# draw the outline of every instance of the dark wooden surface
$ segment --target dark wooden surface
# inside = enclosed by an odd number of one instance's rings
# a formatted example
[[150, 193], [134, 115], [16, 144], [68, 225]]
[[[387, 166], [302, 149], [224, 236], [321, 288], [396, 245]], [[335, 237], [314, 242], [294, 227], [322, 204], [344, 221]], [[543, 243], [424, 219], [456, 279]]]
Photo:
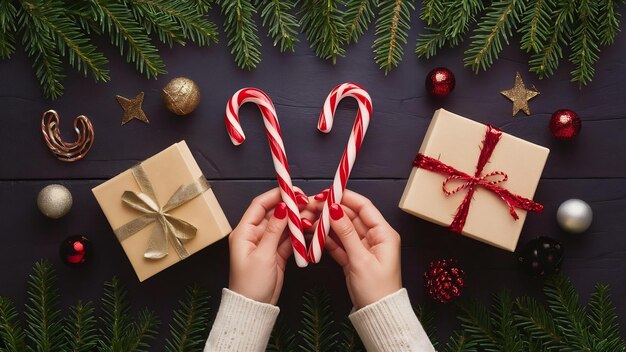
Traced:
[[[177, 141], [186, 140], [234, 227], [254, 196], [275, 186], [273, 169], [260, 115], [253, 105], [242, 108], [242, 123], [248, 139], [239, 149], [231, 145], [224, 127], [223, 116], [227, 99], [238, 89], [248, 85], [264, 89], [272, 98], [278, 111], [295, 185], [314, 195], [330, 184], [353, 121], [355, 102], [341, 103], [333, 132], [325, 136], [316, 130], [317, 117], [327, 93], [338, 83], [351, 80], [364, 86], [373, 97], [374, 115], [348, 187], [371, 198], [402, 236], [403, 279], [414, 303], [424, 303], [422, 274], [428, 262], [441, 257], [458, 257], [468, 273], [468, 294], [486, 300], [488, 292], [509, 287], [515, 294], [538, 293], [542, 283], [520, 272], [513, 254], [450, 233], [445, 229], [405, 214], [396, 208], [412, 163], [435, 108], [443, 107], [481, 122], [494, 124], [509, 133], [552, 149], [535, 198], [546, 205], [544, 214], [528, 216], [520, 243], [539, 235], [552, 235], [566, 247], [565, 271], [586, 299], [595, 282], [610, 283], [622, 325], [626, 325], [626, 237], [623, 231], [626, 217], [626, 95], [626, 35], [620, 34], [614, 46], [603, 50], [593, 83], [581, 90], [569, 81], [570, 66], [565, 63], [554, 77], [541, 81], [527, 73], [526, 55], [509, 46], [491, 70], [477, 76], [462, 67], [462, 49], [446, 50], [434, 60], [420, 62], [412, 53], [412, 43], [419, 28], [415, 25], [404, 61], [387, 76], [376, 67], [371, 54], [372, 30], [334, 66], [315, 57], [303, 42], [295, 54], [281, 54], [263, 37], [263, 60], [255, 72], [237, 70], [225, 44], [200, 49], [191, 47], [161, 50], [170, 72], [156, 81], [147, 81], [122, 60], [105, 40], [98, 43], [111, 60], [111, 83], [96, 84], [71, 72], [65, 82], [66, 94], [54, 103], [43, 98], [25, 54], [18, 52], [12, 60], [0, 63], [0, 148], [0, 238], [0, 294], [24, 302], [25, 278], [35, 261], [45, 257], [57, 266], [63, 302], [69, 304], [79, 298], [98, 299], [104, 281], [116, 275], [127, 285], [134, 303], [155, 309], [166, 323], [186, 284], [196, 282], [209, 289], [214, 307], [219, 303], [220, 289], [228, 284], [228, 249], [226, 239], [140, 284], [89, 189]], [[301, 270], [290, 261], [280, 304], [283, 316], [292, 322], [298, 321], [302, 292], [314, 286], [325, 286], [333, 295], [338, 319], [350, 310], [342, 274], [327, 255], [320, 264]], [[85, 113], [94, 122], [96, 142], [86, 159], [69, 165], [56, 160], [45, 147], [39, 129], [41, 114], [52, 107], [60, 113], [63, 133], [70, 140], [72, 118]], [[182, 75], [196, 80], [202, 91], [202, 103], [191, 116], [181, 118], [168, 113], [162, 105], [160, 90], [170, 78]], [[594, 210], [594, 223], [586, 234], [575, 236], [561, 232], [554, 221], [557, 205], [570, 197], [587, 200]], [[40, 188], [54, 182], [64, 184], [72, 191], [75, 203], [71, 213], [61, 220], [49, 220], [38, 212], [35, 199]], [[57, 255], [58, 245], [64, 237], [80, 233], [92, 238], [96, 251], [92, 264], [76, 271], [63, 266]], [[565, 106], [576, 110], [584, 121], [581, 135], [571, 143], [556, 143], [546, 129], [550, 113]], [[511, 117], [511, 103], [498, 93], [512, 86], [516, 70], [522, 72], [527, 85], [534, 84], [542, 94], [531, 102], [532, 117]], [[424, 76], [434, 66], [447, 66], [456, 73], [457, 89], [447, 100], [434, 101], [424, 93]], [[151, 122], [148, 126], [136, 121], [120, 127], [122, 111], [113, 96], [133, 96], [140, 91], [147, 93], [143, 107]], [[453, 307], [438, 307], [438, 323], [443, 333], [454, 326]]]

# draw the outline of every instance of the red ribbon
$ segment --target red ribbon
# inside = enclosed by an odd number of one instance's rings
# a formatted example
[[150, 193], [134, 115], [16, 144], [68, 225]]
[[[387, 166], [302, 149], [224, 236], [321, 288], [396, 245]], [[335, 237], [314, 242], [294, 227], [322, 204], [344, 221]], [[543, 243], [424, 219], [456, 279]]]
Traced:
[[[480, 155], [478, 159], [474, 176], [465, 173], [436, 159], [424, 155], [420, 153], [416, 157], [412, 165], [447, 176], [443, 183], [442, 188], [443, 192], [447, 195], [451, 195], [467, 188], [467, 193], [462, 202], [459, 206], [452, 222], [449, 227], [453, 231], [457, 233], [461, 233], [465, 224], [474, 192], [479, 186], [496, 194], [508, 205], [511, 216], [516, 220], [519, 218], [515, 210], [517, 208], [533, 212], [541, 212], [544, 206], [534, 201], [512, 193], [506, 189], [499, 186], [499, 183], [504, 182], [508, 179], [508, 175], [501, 171], [494, 171], [484, 175], [481, 175], [485, 165], [489, 160], [494, 150], [502, 135], [501, 131], [493, 126], [487, 125], [485, 137], [483, 141]], [[447, 188], [448, 183], [454, 180], [465, 181], [462, 185], [450, 191]]]

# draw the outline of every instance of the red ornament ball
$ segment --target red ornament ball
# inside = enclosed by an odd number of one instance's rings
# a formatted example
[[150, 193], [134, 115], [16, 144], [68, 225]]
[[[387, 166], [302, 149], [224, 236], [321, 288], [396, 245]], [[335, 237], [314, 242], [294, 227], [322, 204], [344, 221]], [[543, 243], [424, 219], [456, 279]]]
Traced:
[[442, 303], [447, 303], [460, 296], [465, 286], [465, 271], [458, 267], [458, 261], [451, 259], [444, 259], [431, 262], [428, 269], [424, 274], [425, 283], [425, 287], [428, 293], [433, 299]]
[[559, 139], [564, 139], [568, 140], [573, 138], [578, 135], [581, 129], [581, 120], [577, 113], [569, 109], [561, 109], [553, 113], [551, 117], [549, 127], [552, 135]]
[[453, 73], [448, 69], [443, 67], [439, 67], [434, 69], [427, 74], [425, 84], [427, 92], [432, 96], [438, 98], [443, 98], [447, 96], [454, 90], [455, 86], [455, 77]]
[[78, 235], [76, 236], [70, 236], [63, 241], [60, 246], [59, 253], [62, 261], [70, 267], [80, 267], [89, 262], [91, 258], [93, 250], [91, 241], [84, 236]]

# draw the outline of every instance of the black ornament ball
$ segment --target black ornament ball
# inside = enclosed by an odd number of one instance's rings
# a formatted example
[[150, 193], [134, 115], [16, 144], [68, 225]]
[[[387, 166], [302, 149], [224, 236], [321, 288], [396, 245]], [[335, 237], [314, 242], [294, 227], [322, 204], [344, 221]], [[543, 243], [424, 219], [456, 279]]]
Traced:
[[443, 67], [439, 67], [432, 70], [427, 74], [425, 84], [426, 89], [429, 94], [434, 97], [439, 98], [443, 98], [447, 96], [454, 90], [455, 86], [455, 77], [452, 71]]
[[525, 270], [532, 275], [539, 276], [549, 275], [559, 273], [564, 256], [564, 251], [562, 245], [556, 240], [552, 238], [544, 236], [541, 236], [528, 242], [522, 250], [519, 257], [519, 261]]
[[92, 244], [90, 240], [84, 236], [80, 235], [71, 236], [62, 241], [60, 246], [59, 253], [62, 261], [70, 267], [80, 267], [88, 263], [91, 259], [93, 251]]

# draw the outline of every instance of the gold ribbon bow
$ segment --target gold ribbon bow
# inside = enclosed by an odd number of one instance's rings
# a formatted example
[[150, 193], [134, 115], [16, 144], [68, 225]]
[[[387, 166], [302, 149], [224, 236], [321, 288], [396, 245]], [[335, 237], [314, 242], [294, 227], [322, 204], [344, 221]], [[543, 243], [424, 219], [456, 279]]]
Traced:
[[141, 216], [123, 225], [114, 231], [120, 242], [128, 238], [153, 222], [157, 222], [148, 242], [144, 257], [150, 259], [159, 259], [168, 255], [168, 239], [180, 258], [184, 259], [189, 256], [181, 240], [188, 240], [194, 238], [197, 231], [196, 227], [181, 219], [169, 214], [171, 210], [175, 209], [207, 191], [210, 187], [204, 176], [200, 176], [196, 181], [189, 184], [180, 186], [163, 207], [158, 202], [151, 184], [145, 171], [140, 163], [131, 169], [142, 192], [125, 191], [122, 196], [122, 201], [127, 205], [143, 213]]

